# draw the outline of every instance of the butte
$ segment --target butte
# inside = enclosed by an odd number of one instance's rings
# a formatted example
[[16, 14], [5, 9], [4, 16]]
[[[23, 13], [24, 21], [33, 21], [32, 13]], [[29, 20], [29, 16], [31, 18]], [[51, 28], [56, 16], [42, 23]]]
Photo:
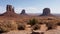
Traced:
[[12, 17], [15, 17], [17, 15], [14, 10], [14, 7], [11, 5], [7, 5], [6, 8], [6, 12], [2, 14], [0, 14], [0, 16]]
[[53, 16], [51, 13], [50, 9], [49, 8], [45, 8], [44, 7], [43, 12], [40, 16]]

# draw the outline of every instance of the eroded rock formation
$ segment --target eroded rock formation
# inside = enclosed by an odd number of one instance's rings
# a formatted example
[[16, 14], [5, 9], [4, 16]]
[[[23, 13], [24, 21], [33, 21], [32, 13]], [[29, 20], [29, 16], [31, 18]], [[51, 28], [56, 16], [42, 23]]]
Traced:
[[2, 15], [7, 16], [14, 16], [15, 14], [14, 7], [11, 6], [13, 5], [7, 5], [6, 8], [6, 12]]
[[43, 11], [44, 12], [40, 15], [43, 16], [52, 16], [50, 12], [50, 9], [48, 8], [44, 8]]
[[21, 15], [27, 15], [25, 11], [25, 10], [24, 8], [20, 14]]

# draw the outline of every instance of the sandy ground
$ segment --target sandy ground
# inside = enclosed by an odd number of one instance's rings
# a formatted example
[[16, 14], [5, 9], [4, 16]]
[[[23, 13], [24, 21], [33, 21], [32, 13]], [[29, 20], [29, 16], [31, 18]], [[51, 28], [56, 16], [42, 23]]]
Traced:
[[49, 30], [44, 33], [45, 34], [60, 34], [60, 26], [56, 26], [58, 27], [55, 29]]
[[45, 32], [44, 34], [60, 34], [60, 30], [57, 30], [53, 29], [55, 30], [50, 30]]
[[[7, 33], [2, 33], [5, 34], [30, 34], [32, 32], [30, 31], [23, 30], [19, 31], [11, 31]], [[51, 29], [53, 30], [49, 30], [45, 32], [43, 33], [45, 34], [60, 34], [60, 30], [56, 29]], [[41, 34], [41, 31], [37, 30], [34, 32], [40, 32]]]
[[[60, 26], [56, 26], [58, 27], [56, 29], [52, 29], [47, 31], [45, 31], [45, 25], [43, 30], [41, 26], [41, 30], [32, 30], [35, 32], [40, 32], [38, 33], [44, 32], [44, 34], [60, 34]], [[29, 30], [23, 30], [17, 31], [19, 30], [13, 30], [15, 31], [11, 31], [7, 33], [1, 33], [4, 34], [29, 34], [33, 31]]]
[[2, 33], [5, 34], [30, 34], [32, 32], [28, 31], [23, 30], [19, 31], [11, 31], [7, 33]]
[[[28, 31], [11, 31], [7, 33], [2, 33], [5, 34], [30, 34], [32, 32]], [[53, 30], [49, 30], [44, 33], [45, 34], [60, 34], [60, 30], [54, 29]], [[38, 33], [38, 30], [37, 31]], [[39, 32], [40, 32], [40, 31], [39, 30]]]

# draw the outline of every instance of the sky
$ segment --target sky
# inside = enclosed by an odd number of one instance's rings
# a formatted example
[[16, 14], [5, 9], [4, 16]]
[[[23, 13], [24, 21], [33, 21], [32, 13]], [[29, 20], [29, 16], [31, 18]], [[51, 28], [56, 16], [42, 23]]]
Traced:
[[60, 0], [0, 0], [0, 13], [2, 13], [6, 12], [6, 5], [8, 4], [13, 6], [15, 10], [16, 13], [21, 13], [22, 9], [25, 9], [26, 11], [26, 13], [42, 13], [44, 8], [50, 8], [51, 12], [51, 13], [55, 13], [58, 14], [59, 13], [60, 15]]

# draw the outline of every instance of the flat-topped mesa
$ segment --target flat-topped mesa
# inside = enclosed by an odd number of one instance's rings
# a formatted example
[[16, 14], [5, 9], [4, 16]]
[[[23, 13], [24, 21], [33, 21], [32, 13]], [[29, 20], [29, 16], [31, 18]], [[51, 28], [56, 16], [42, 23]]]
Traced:
[[11, 6], [13, 5], [7, 5], [6, 8], [6, 13], [5, 11], [4, 16], [14, 16], [15, 14], [14, 7]]
[[40, 16], [52, 16], [51, 12], [50, 14], [50, 9], [49, 8], [45, 8], [44, 7], [43, 12]]
[[21, 15], [27, 15], [25, 11], [25, 10], [24, 8], [20, 14]]

